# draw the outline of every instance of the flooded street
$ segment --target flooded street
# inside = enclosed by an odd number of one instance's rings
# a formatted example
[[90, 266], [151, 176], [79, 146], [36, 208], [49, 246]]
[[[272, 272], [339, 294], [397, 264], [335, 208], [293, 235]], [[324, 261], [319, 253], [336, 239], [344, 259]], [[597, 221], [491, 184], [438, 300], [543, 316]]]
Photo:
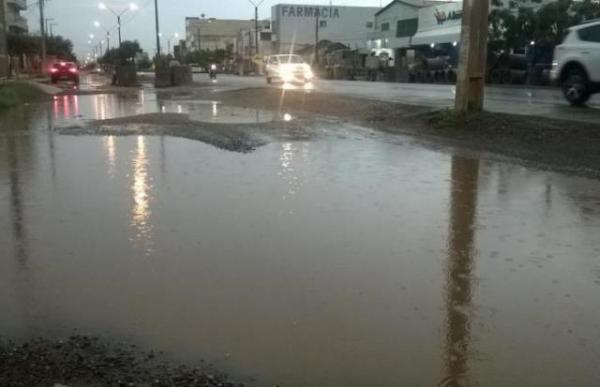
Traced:
[[57, 134], [56, 128], [78, 122], [146, 113], [185, 113], [197, 120], [232, 125], [293, 119], [278, 112], [235, 108], [213, 101], [162, 100], [143, 92], [139, 96], [96, 95], [59, 97], [49, 104], [4, 115], [0, 129], [0, 333], [17, 341], [34, 337], [62, 337], [76, 331], [123, 340], [163, 351], [174, 358], [193, 363], [204, 359], [250, 385], [295, 387], [434, 386], [600, 386], [600, 193], [599, 181], [538, 170], [447, 149], [437, 149], [407, 137], [383, 134], [329, 120], [315, 121], [322, 134], [305, 140], [272, 141], [250, 153], [228, 152], [199, 141], [165, 136], [70, 136]]

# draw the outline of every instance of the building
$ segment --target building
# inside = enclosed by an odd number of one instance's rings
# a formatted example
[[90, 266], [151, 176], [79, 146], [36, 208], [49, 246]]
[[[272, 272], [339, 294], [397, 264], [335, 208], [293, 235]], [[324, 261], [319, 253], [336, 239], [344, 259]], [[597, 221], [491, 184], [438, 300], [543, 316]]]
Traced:
[[5, 78], [9, 75], [8, 64], [8, 57], [6, 35], [6, 29], [7, 31], [5, 20], [5, 7], [4, 3], [0, 0], [0, 79]]
[[256, 28], [242, 30], [238, 32], [234, 48], [236, 61], [236, 72], [243, 74], [249, 72], [258, 70], [259, 72], [263, 69], [261, 65], [265, 57], [274, 54], [272, 39], [272, 35], [271, 24], [269, 20], [265, 20], [260, 22], [258, 30], [258, 46], [256, 42]]
[[214, 50], [221, 49], [226, 50], [234, 47], [238, 34], [242, 30], [246, 30], [254, 28], [255, 22], [252, 20], [222, 20], [213, 18], [209, 19], [193, 17], [188, 17], [186, 20], [186, 43], [187, 49], [191, 51], [206, 50]]
[[4, 1], [5, 7], [5, 13], [4, 18], [6, 26], [8, 32], [13, 33], [18, 33], [20, 34], [28, 32], [28, 28], [27, 19], [21, 15], [21, 11], [27, 10], [27, 0], [0, 0], [0, 1]]
[[272, 7], [272, 23], [274, 50], [281, 53], [303, 48], [307, 46], [314, 46], [316, 41], [328, 40], [334, 42], [343, 44], [353, 49], [365, 48], [367, 39], [374, 26], [374, 15], [380, 9], [375, 7], [343, 6], [321, 6], [290, 4], [279, 4]]
[[429, 4], [418, 9], [418, 28], [416, 34], [411, 37], [411, 45], [416, 46], [428, 45], [433, 47], [440, 44], [451, 44], [456, 47], [461, 37], [463, 9], [463, 2], [450, 2], [442, 4]]
[[[453, 44], [460, 41], [463, 1], [437, 0], [394, 0], [375, 14], [375, 28], [369, 36], [367, 45], [370, 50], [392, 49], [400, 49], [412, 46], [439, 44]], [[555, 0], [525, 0], [518, 3], [518, 7], [531, 8], [538, 8]], [[499, 6], [505, 8], [510, 7], [511, 0], [500, 0]], [[513, 8], [517, 13], [519, 8]]]

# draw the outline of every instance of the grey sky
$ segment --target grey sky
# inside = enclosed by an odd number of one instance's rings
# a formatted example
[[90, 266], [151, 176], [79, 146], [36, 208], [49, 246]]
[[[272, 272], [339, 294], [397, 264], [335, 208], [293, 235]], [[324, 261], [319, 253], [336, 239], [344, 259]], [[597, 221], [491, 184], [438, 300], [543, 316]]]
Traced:
[[[51, 0], [47, 2], [46, 17], [53, 18], [55, 23], [54, 32], [70, 39], [74, 42], [76, 52], [81, 59], [90, 51], [88, 43], [89, 34], [94, 34], [96, 44], [100, 37], [104, 38], [106, 34], [101, 30], [94, 27], [93, 22], [96, 20], [109, 27], [116, 25], [116, 19], [111, 12], [98, 10], [98, 0]], [[183, 36], [185, 32], [184, 21], [187, 16], [200, 16], [203, 12], [207, 17], [253, 19], [253, 9], [248, 0], [159, 0], [159, 8], [161, 12], [161, 31], [165, 36], [162, 44], [166, 47], [166, 37], [178, 33]], [[126, 14], [123, 18], [123, 25], [122, 32], [124, 40], [138, 40], [146, 51], [153, 54], [155, 50], [154, 25], [154, 0], [132, 0], [141, 8], [137, 12]], [[260, 9], [260, 18], [266, 18], [271, 16], [271, 6], [280, 3], [309, 4], [329, 4], [329, 0], [307, 0], [289, 1], [265, 0]], [[30, 8], [23, 14], [28, 18], [30, 31], [39, 31], [39, 16], [35, 2], [29, 0]], [[378, 6], [383, 2], [384, 6], [390, 0], [333, 0], [333, 5], [345, 5]], [[105, 0], [104, 2], [115, 9], [125, 9], [131, 0]], [[116, 28], [112, 34], [111, 45], [117, 42]]]

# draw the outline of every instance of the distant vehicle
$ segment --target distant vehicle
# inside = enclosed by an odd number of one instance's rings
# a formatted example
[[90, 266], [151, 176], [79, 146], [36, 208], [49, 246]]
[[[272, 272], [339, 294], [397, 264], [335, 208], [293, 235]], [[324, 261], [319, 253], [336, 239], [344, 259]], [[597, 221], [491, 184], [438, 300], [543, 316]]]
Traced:
[[274, 55], [266, 57], [266, 62], [265, 71], [267, 83], [271, 84], [275, 79], [285, 83], [305, 83], [313, 81], [314, 75], [310, 66], [306, 64], [301, 56], [297, 55], [283, 54], [285, 55]]
[[600, 19], [572, 27], [568, 30], [561, 45], [556, 47], [551, 75], [552, 80], [560, 86], [566, 99], [573, 105], [582, 105], [586, 103], [592, 94], [600, 92]]
[[216, 79], [217, 77], [217, 72], [218, 68], [216, 64], [211, 64], [209, 70], [209, 75], [210, 79]]
[[79, 70], [77, 64], [70, 62], [60, 62], [53, 65], [50, 71], [52, 83], [55, 84], [60, 80], [69, 80], [75, 83], [75, 84], [79, 84], [80, 80]]

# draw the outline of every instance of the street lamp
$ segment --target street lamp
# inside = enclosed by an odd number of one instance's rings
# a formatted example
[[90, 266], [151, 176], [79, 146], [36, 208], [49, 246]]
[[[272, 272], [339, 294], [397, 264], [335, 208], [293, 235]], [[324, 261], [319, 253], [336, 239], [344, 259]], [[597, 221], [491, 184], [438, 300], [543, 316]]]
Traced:
[[119, 39], [119, 45], [120, 47], [122, 42], [121, 33], [121, 17], [126, 13], [129, 11], [135, 11], [139, 9], [139, 7], [134, 3], [130, 3], [129, 6], [120, 12], [118, 12], [114, 10], [105, 4], [105, 3], [102, 2], [98, 4], [98, 8], [101, 10], [107, 10], [113, 13], [117, 18], [118, 31]]
[[258, 12], [259, 6], [265, 1], [263, 0], [258, 1], [260, 2], [256, 2], [256, 0], [247, 0], [254, 6], [255, 10], [255, 36], [256, 54], [258, 57], [259, 53], [259, 35], [258, 26], [259, 28], [258, 21]]
[[99, 21], [95, 21], [93, 25], [97, 28], [102, 28], [106, 33], [106, 37], [107, 44], [106, 49], [107, 53], [110, 49], [110, 30], [103, 26]]
[[160, 36], [161, 38], [160, 28], [159, 17], [159, 13], [158, 0], [154, 0], [155, 10], [155, 26], [156, 38], [156, 42], [157, 48], [156, 46], [157, 56], [156, 54], [157, 59], [160, 59], [161, 53]]
[[[171, 36], [167, 37], [167, 41], [168, 47], [167, 55], [171, 54]], [[176, 42], [179, 39], [180, 35], [179, 33], [175, 33], [172, 35], [172, 39], [173, 37]], [[162, 34], [159, 35], [162, 37]]]

